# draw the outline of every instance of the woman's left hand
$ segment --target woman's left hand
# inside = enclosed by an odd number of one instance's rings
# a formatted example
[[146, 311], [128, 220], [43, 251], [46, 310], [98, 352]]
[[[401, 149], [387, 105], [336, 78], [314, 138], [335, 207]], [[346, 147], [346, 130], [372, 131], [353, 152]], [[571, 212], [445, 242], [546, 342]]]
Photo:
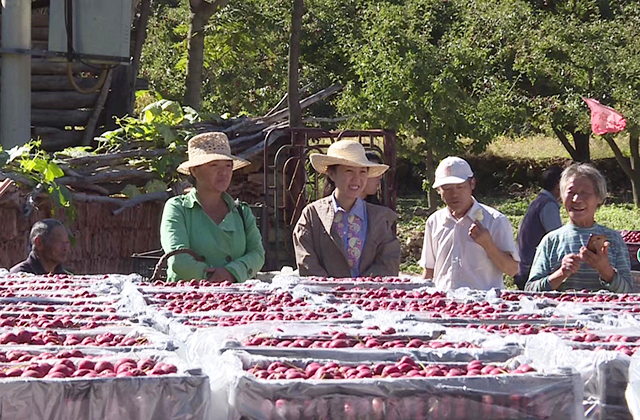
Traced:
[[226, 281], [233, 283], [235, 283], [236, 279], [227, 269], [223, 267], [213, 269], [209, 269], [205, 270], [209, 273], [213, 273], [209, 276], [208, 280], [215, 283], [220, 283]]
[[610, 263], [607, 250], [611, 242], [605, 241], [602, 248], [597, 250], [595, 253], [584, 246], [580, 248], [580, 255], [583, 261], [598, 271], [601, 278], [607, 282], [611, 282], [615, 273]]

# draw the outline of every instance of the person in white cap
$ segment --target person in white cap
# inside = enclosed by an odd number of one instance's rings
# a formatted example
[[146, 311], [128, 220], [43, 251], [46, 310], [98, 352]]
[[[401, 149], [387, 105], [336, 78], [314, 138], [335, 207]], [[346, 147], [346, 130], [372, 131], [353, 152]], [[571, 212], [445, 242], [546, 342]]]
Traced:
[[466, 287], [477, 289], [504, 288], [503, 273], [513, 277], [518, 271], [519, 255], [514, 241], [512, 227], [509, 220], [497, 210], [477, 202], [473, 196], [476, 180], [470, 166], [465, 160], [458, 157], [447, 157], [437, 166], [434, 186], [447, 206], [428, 217], [426, 224], [423, 249], [420, 264], [424, 268], [423, 276], [434, 280], [437, 287], [445, 290]]
[[182, 254], [169, 258], [167, 276], [170, 281], [179, 280], [206, 279], [216, 282], [228, 281], [233, 282], [241, 282], [253, 277], [264, 264], [265, 253], [262, 243], [262, 238], [251, 209], [246, 205], [235, 202], [226, 192], [231, 182], [233, 171], [249, 165], [248, 161], [232, 155], [227, 135], [220, 132], [209, 132], [194, 136], [188, 143], [188, 159], [177, 168], [178, 172], [195, 177], [195, 187], [186, 194], [171, 198], [166, 202], [162, 216], [160, 231], [161, 244], [166, 253], [176, 250], [187, 248], [204, 257], [204, 261], [196, 261], [191, 255]]
[[336, 186], [332, 194], [308, 205], [304, 208], [293, 232], [293, 239], [299, 273], [303, 276], [319, 276], [336, 278], [366, 276], [385, 276], [398, 275], [400, 260], [400, 244], [395, 234], [394, 225], [398, 217], [396, 213], [385, 207], [365, 202], [360, 196], [365, 188], [368, 178], [382, 176], [387, 169], [388, 165], [371, 162], [366, 157], [364, 148], [358, 141], [342, 140], [334, 143], [329, 147], [326, 155], [314, 154], [310, 156], [311, 163], [316, 171], [329, 177]]

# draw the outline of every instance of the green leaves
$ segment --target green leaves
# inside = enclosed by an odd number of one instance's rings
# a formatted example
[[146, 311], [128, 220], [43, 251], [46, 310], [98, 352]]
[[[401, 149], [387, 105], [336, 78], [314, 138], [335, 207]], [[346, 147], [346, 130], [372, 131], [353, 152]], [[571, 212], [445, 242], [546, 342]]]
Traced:
[[[5, 165], [7, 170], [21, 174], [33, 182], [34, 185], [42, 186], [44, 190], [48, 193], [51, 200], [55, 207], [68, 209], [71, 218], [75, 214], [75, 210], [71, 204], [71, 192], [63, 185], [59, 185], [55, 180], [62, 177], [66, 174], [55, 161], [53, 157], [40, 149], [40, 141], [32, 141], [20, 147], [16, 147], [7, 152], [2, 152], [3, 159], [6, 159]], [[66, 153], [68, 156], [78, 151], [77, 150], [72, 149]]]
[[31, 155], [24, 153], [17, 159], [21, 168], [23, 173], [33, 178], [46, 184], [52, 184], [55, 179], [64, 176], [64, 172], [62, 170], [56, 163], [52, 161], [50, 157], [40, 150], [35, 155]]
[[[169, 154], [151, 158], [143, 158], [135, 164], [154, 170], [164, 181], [169, 182], [178, 176], [175, 171], [178, 164], [183, 161], [188, 139], [193, 136], [194, 132], [189, 125], [200, 121], [200, 116], [193, 108], [182, 106], [177, 102], [165, 99], [161, 99], [148, 105], [141, 110], [139, 118], [127, 117], [115, 120], [120, 128], [103, 134], [99, 139], [100, 145], [98, 152], [114, 152], [131, 147], [132, 142], [149, 142], [142, 147], [151, 148], [167, 149]], [[153, 191], [159, 190], [160, 186], [155, 184]], [[160, 181], [163, 186], [165, 191], [167, 183]], [[134, 194], [132, 189], [128, 194]]]
[[57, 178], [64, 176], [64, 172], [58, 167], [58, 165], [51, 161], [47, 162], [43, 173], [44, 179], [47, 183], [51, 183]]
[[134, 198], [142, 194], [140, 191], [136, 186], [131, 184], [127, 184], [122, 190], [121, 192], [128, 198]]
[[28, 144], [21, 146], [16, 146], [8, 151], [8, 158], [6, 163], [10, 163], [11, 162], [17, 158], [24, 155], [26, 153], [28, 153], [31, 148], [32, 147]]
[[157, 148], [163, 148], [175, 143], [186, 145], [186, 140], [192, 133], [188, 130], [182, 129], [182, 127], [198, 122], [200, 118], [198, 114], [193, 108], [183, 107], [176, 101], [162, 99], [146, 106], [140, 113], [140, 118], [126, 117], [115, 120], [121, 128], [103, 133], [98, 140], [100, 144], [100, 150], [115, 151], [128, 144], [132, 141], [138, 141], [153, 142]]
[[144, 187], [145, 192], [148, 193], [159, 192], [163, 192], [168, 190], [168, 185], [164, 182], [160, 180], [157, 179], [153, 179], [148, 182], [147, 183]]

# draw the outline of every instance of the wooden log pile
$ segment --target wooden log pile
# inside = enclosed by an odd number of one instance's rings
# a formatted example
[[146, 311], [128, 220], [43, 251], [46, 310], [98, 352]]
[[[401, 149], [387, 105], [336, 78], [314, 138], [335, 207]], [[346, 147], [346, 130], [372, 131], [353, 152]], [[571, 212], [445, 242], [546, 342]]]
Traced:
[[[69, 155], [64, 152], [57, 152], [55, 161], [64, 172], [64, 176], [57, 178], [54, 182], [69, 189], [73, 201], [79, 202], [108, 204], [113, 206], [113, 214], [117, 215], [130, 208], [146, 202], [158, 201], [163, 202], [173, 195], [184, 193], [185, 182], [175, 182], [175, 168], [179, 162], [187, 158], [185, 141], [177, 149], [151, 148], [154, 143], [147, 141], [128, 141], [118, 145], [117, 150], [104, 154], [91, 153], [78, 157]], [[185, 128], [194, 134], [210, 131], [221, 131], [226, 133], [230, 139], [232, 154], [251, 161], [252, 165], [234, 173], [233, 187], [228, 192], [242, 200], [253, 203], [263, 196], [263, 152], [283, 136], [282, 129], [288, 126], [288, 109], [281, 103], [264, 116], [223, 121], [198, 122]], [[37, 197], [44, 194], [41, 186], [16, 172], [0, 171], [0, 181], [8, 178], [33, 190], [27, 198], [25, 214], [29, 214], [33, 209]], [[303, 109], [324, 99], [340, 90], [340, 85], [334, 85], [303, 99], [300, 103]], [[164, 177], [159, 174], [154, 165], [158, 159], [171, 157], [172, 166], [165, 171]], [[159, 180], [167, 184], [163, 190], [145, 188], [150, 182]], [[138, 188], [141, 194], [133, 196], [129, 193], [131, 186]], [[176, 127], [175, 130], [184, 131], [185, 127]]]
[[[57, 150], [86, 143], [85, 134], [95, 130], [97, 121], [105, 103], [99, 105], [100, 92], [108, 93], [110, 86], [110, 79], [105, 79], [98, 91], [90, 93], [81, 93], [76, 91], [69, 78], [70, 70], [76, 84], [83, 89], [88, 89], [97, 85], [104, 70], [98, 67], [77, 63], [69, 64], [62, 59], [56, 60], [33, 57], [31, 65], [32, 137], [41, 139], [45, 150]], [[31, 20], [32, 50], [46, 52], [48, 46], [49, 26], [49, 15], [33, 13]]]

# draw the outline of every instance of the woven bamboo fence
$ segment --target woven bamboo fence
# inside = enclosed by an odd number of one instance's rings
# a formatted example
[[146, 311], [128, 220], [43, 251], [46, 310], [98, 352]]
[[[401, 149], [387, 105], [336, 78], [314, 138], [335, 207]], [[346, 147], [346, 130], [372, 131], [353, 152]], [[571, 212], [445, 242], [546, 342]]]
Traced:
[[[83, 274], [116, 273], [126, 274], [137, 271], [138, 261], [130, 258], [133, 253], [148, 251], [160, 248], [159, 235], [159, 225], [164, 202], [148, 202], [126, 210], [115, 216], [111, 213], [119, 207], [105, 203], [96, 203], [76, 202], [75, 206], [77, 211], [77, 218], [67, 225], [73, 237], [73, 244], [69, 260], [65, 265], [74, 273]], [[38, 208], [27, 218], [23, 217], [24, 204], [28, 191], [16, 190], [0, 198], [0, 267], [8, 268], [25, 259], [28, 254], [28, 237], [31, 227], [35, 222], [52, 216], [52, 207], [47, 197], [39, 199]], [[66, 219], [62, 213], [53, 214], [59, 220]]]

